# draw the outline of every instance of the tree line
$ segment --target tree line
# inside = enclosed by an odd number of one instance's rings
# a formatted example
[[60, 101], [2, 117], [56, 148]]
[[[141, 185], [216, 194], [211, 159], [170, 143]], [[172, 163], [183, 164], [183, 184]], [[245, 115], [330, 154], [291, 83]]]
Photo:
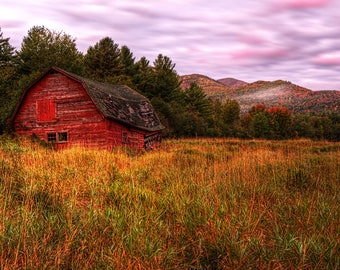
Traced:
[[89, 48], [85, 54], [78, 50], [74, 38], [63, 32], [57, 32], [42, 26], [33, 26], [22, 40], [21, 48], [17, 50], [10, 43], [10, 38], [4, 37], [0, 27], [0, 134], [9, 131], [8, 120], [14, 109], [23, 90], [47, 68], [54, 66], [64, 69], [75, 74], [101, 82], [126, 85], [138, 91], [149, 99], [154, 107], [162, 123], [166, 126], [163, 136], [180, 137], [205, 136], [212, 137], [229, 137], [252, 138], [281, 139], [304, 137], [319, 139], [340, 140], [340, 115], [312, 115], [306, 114], [292, 115], [290, 111], [283, 107], [277, 107], [267, 108], [262, 104], [255, 105], [246, 115], [240, 115], [240, 105], [234, 99], [223, 102], [208, 99], [200, 86], [194, 83], [185, 89], [181, 89], [180, 77], [175, 70], [175, 65], [169, 57], [159, 54], [152, 64], [145, 56], [137, 60], [126, 45], [120, 46], [111, 37], [105, 37]]

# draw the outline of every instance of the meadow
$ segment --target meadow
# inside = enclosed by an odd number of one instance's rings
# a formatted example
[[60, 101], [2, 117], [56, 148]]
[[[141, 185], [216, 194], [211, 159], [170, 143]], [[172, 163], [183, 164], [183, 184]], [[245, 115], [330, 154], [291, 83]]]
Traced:
[[27, 140], [0, 137], [0, 269], [340, 269], [340, 143], [304, 140], [275, 141], [224, 139], [191, 139], [165, 140], [160, 149], [148, 152], [137, 152], [122, 148], [109, 151], [75, 148], [58, 151]]

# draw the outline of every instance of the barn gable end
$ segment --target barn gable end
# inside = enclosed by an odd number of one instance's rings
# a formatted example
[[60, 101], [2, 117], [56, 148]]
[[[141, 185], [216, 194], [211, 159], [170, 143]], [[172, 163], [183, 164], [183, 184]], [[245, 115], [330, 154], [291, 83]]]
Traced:
[[128, 87], [102, 84], [80, 77], [57, 68], [51, 68], [26, 89], [20, 99], [12, 118], [15, 133], [27, 136], [34, 134], [42, 140], [54, 142], [58, 149], [74, 145], [79, 145], [100, 148], [110, 148], [121, 145], [125, 145], [139, 149], [148, 148], [148, 137], [154, 136], [151, 146], [160, 142], [160, 132], [163, 127], [155, 114], [151, 105], [147, 99]]

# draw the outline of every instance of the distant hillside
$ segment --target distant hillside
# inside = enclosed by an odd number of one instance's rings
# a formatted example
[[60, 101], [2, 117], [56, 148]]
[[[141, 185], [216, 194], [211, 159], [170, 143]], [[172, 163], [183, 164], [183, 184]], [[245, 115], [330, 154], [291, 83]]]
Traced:
[[[313, 91], [294, 84], [290, 82], [281, 80], [273, 81], [258, 81], [251, 83], [246, 83], [236, 87], [222, 84], [221, 80], [217, 81], [202, 75], [195, 74], [191, 75], [182, 76], [182, 87], [185, 87], [191, 83], [195, 82], [200, 85], [209, 98], [214, 99], [218, 99], [223, 102], [227, 99], [232, 99], [237, 100], [240, 104], [242, 113], [248, 112], [251, 107], [257, 104], [264, 104], [268, 107], [273, 106], [284, 106], [291, 110], [295, 113], [302, 112], [320, 113], [327, 112], [340, 112], [340, 91]], [[228, 81], [224, 83], [228, 84]]]
[[182, 89], [190, 87], [191, 82], [192, 83], [196, 83], [201, 86], [208, 97], [216, 98], [220, 97], [222, 100], [224, 97], [224, 95], [228, 93], [228, 87], [222, 83], [203, 75], [197, 74], [190, 74], [192, 75], [187, 75], [181, 76], [182, 83], [181, 85]]
[[247, 85], [248, 83], [243, 81], [232, 78], [225, 78], [217, 80], [219, 82], [225, 85], [225, 86], [232, 87], [237, 87]]

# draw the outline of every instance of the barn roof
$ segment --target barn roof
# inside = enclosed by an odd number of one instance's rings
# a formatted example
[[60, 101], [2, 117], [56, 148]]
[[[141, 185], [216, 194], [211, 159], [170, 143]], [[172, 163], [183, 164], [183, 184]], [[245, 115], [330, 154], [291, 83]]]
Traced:
[[45, 72], [34, 84], [47, 74], [51, 72], [58, 72], [68, 77], [81, 83], [89, 95], [99, 111], [108, 119], [115, 120], [124, 124], [147, 131], [157, 131], [164, 128], [157, 116], [149, 100], [145, 97], [129, 87], [124, 85], [115, 85], [97, 82], [89, 79], [84, 78], [56, 67], [52, 67]]

